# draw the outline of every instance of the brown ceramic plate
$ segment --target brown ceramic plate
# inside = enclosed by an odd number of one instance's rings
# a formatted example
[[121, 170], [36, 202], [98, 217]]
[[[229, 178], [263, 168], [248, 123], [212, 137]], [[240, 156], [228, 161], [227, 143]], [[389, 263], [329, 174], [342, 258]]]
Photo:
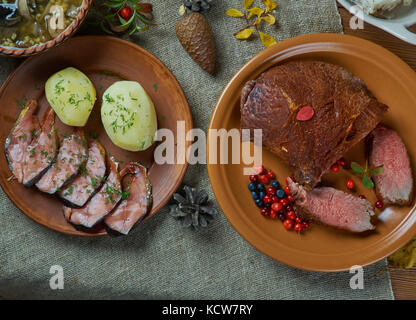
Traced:
[[[297, 268], [315, 271], [340, 271], [349, 269], [353, 265], [369, 265], [387, 256], [409, 241], [415, 235], [416, 225], [415, 203], [408, 207], [388, 207], [381, 211], [377, 211], [378, 219], [376, 231], [363, 234], [354, 234], [335, 230], [324, 226], [314, 225], [301, 235], [285, 230], [280, 220], [272, 220], [262, 217], [254, 203], [247, 188], [248, 177], [243, 175], [243, 165], [218, 165], [210, 164], [207, 169], [215, 195], [226, 216], [236, 230], [250, 243], [260, 251], [276, 260]], [[390, 110], [382, 122], [396, 129], [405, 142], [413, 164], [416, 156], [416, 85], [416, 73], [395, 55], [379, 46], [365, 40], [350, 36], [330, 34], [312, 34], [298, 37], [284, 41], [261, 52], [240, 69], [227, 85], [219, 98], [211, 119], [210, 129], [230, 128], [240, 128], [240, 118], [239, 103], [241, 90], [246, 82], [256, 78], [264, 71], [272, 66], [292, 60], [316, 59], [340, 65], [364, 80], [368, 87], [380, 101], [388, 105]], [[287, 167], [273, 154], [263, 148], [263, 162], [266, 168], [272, 169], [278, 176], [281, 184], [290, 173]], [[324, 183], [345, 191], [345, 181], [350, 174], [344, 172], [338, 174], [328, 173], [324, 176]], [[346, 155], [347, 159], [364, 163], [364, 145], [362, 142]], [[364, 194], [373, 204], [376, 198], [372, 191], [366, 190], [354, 176], [357, 187], [356, 194]], [[212, 142], [208, 138], [208, 146]]]
[[[100, 114], [101, 96], [108, 86], [119, 80], [137, 80], [147, 91], [154, 103], [158, 118], [158, 127], [173, 130], [176, 139], [176, 125], [179, 120], [185, 121], [185, 130], [192, 129], [192, 118], [186, 98], [181, 87], [173, 75], [165, 65], [149, 52], [134, 44], [114, 37], [94, 36], [75, 37], [55, 48], [41, 55], [27, 59], [7, 78], [0, 90], [0, 118], [2, 122], [0, 129], [1, 143], [3, 144], [20, 112], [19, 104], [28, 99], [36, 99], [40, 103], [38, 115], [42, 116], [48, 106], [44, 93], [44, 84], [52, 74], [68, 66], [72, 66], [84, 72], [92, 81], [97, 91], [97, 101], [86, 127], [86, 133], [96, 134], [108, 153], [120, 162], [120, 168], [130, 161], [139, 161], [149, 168], [149, 176], [153, 189], [153, 207], [146, 219], [152, 216], [165, 205], [179, 185], [187, 168], [187, 164], [161, 165], [154, 163], [153, 155], [154, 147], [142, 152], [128, 152], [113, 145], [106, 134], [101, 122]], [[40, 192], [34, 187], [27, 189], [15, 181], [6, 181], [11, 174], [4, 156], [0, 156], [0, 183], [4, 191], [19, 209], [29, 217], [42, 225], [59, 232], [72, 235], [89, 236], [102, 236], [107, 234], [101, 226], [87, 233], [79, 231], [65, 221], [62, 212], [62, 204], [57, 198]], [[57, 117], [57, 128], [60, 133], [64, 130], [64, 126]]]

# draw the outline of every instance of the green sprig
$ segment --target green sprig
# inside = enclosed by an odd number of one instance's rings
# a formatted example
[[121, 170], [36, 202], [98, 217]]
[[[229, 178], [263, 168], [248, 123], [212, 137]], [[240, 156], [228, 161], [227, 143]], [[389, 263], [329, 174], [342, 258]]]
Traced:
[[383, 171], [383, 166], [379, 166], [374, 168], [368, 168], [367, 163], [366, 164], [366, 168], [364, 168], [357, 163], [352, 161], [351, 165], [352, 173], [357, 176], [361, 178], [364, 187], [369, 189], [373, 189], [374, 187], [374, 183], [370, 176], [372, 176], [381, 174]]

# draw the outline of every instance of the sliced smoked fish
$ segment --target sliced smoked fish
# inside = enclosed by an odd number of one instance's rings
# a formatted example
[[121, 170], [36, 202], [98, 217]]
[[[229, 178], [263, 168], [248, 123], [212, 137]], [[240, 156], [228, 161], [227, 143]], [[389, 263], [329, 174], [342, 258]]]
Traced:
[[127, 176], [132, 176], [132, 180], [127, 186], [126, 190], [123, 191], [123, 200], [112, 213], [105, 217], [104, 221], [107, 231], [112, 235], [127, 235], [133, 227], [143, 219], [150, 210], [152, 203], [152, 190], [150, 182], [147, 175], [147, 169], [138, 163], [132, 162], [127, 165], [120, 173], [122, 179]]
[[63, 207], [64, 215], [67, 221], [74, 225], [76, 228], [85, 229], [90, 229], [103, 220], [103, 218], [111, 212], [121, 199], [121, 182], [120, 175], [118, 171], [118, 164], [113, 158], [109, 158], [109, 175], [100, 189], [83, 208], [72, 208], [65, 206]]
[[92, 140], [89, 144], [88, 155], [88, 159], [85, 165], [81, 169], [80, 174], [68, 185], [58, 192], [59, 195], [66, 205], [70, 207], [81, 207], [98, 191], [102, 184], [102, 182], [106, 172], [106, 167], [105, 150], [101, 144], [96, 140]]
[[26, 159], [27, 149], [40, 127], [38, 119], [34, 114], [38, 105], [35, 100], [29, 100], [24, 108], [21, 112], [13, 128], [5, 142], [5, 148], [4, 150], [9, 167], [15, 177], [19, 183], [23, 183], [23, 173], [24, 163]]
[[45, 115], [41, 125], [41, 130], [37, 131], [31, 143], [27, 148], [25, 164], [23, 168], [23, 184], [27, 187], [29, 187], [36, 183], [50, 167], [54, 162], [58, 149], [59, 141], [54, 127], [55, 117], [55, 113], [52, 108], [49, 108]]
[[36, 184], [37, 188], [42, 191], [51, 194], [55, 193], [68, 184], [77, 176], [87, 159], [87, 143], [85, 138], [83, 129], [78, 127], [73, 129], [72, 133], [64, 137], [63, 139], [55, 162]]

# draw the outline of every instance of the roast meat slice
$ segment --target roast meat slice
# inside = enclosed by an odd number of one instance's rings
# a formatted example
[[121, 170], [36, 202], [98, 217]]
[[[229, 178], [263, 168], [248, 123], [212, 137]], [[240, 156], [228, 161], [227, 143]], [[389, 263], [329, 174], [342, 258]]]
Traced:
[[98, 191], [102, 184], [106, 171], [106, 167], [105, 150], [101, 144], [96, 140], [92, 140], [89, 144], [88, 155], [88, 159], [85, 165], [81, 167], [80, 174], [69, 184], [58, 192], [58, 194], [67, 206], [72, 207], [81, 207]]
[[400, 136], [393, 130], [380, 125], [370, 134], [370, 145], [371, 149], [369, 159], [371, 168], [380, 167], [384, 168], [382, 173], [372, 177], [374, 181], [377, 195], [386, 204], [409, 205], [413, 199], [413, 180], [411, 166], [407, 150]]
[[93, 227], [103, 220], [104, 217], [111, 212], [121, 199], [121, 181], [118, 169], [118, 164], [113, 158], [109, 158], [109, 174], [101, 188], [83, 208], [72, 208], [64, 206], [63, 209], [65, 219], [79, 229], [89, 229]]
[[12, 130], [7, 138], [6, 138], [4, 150], [9, 167], [15, 177], [19, 183], [23, 183], [24, 173], [23, 174], [27, 153], [27, 149], [38, 131], [40, 126], [38, 119], [34, 114], [38, 105], [35, 100], [30, 100], [20, 114]]
[[36, 184], [37, 189], [50, 194], [53, 194], [71, 182], [78, 174], [81, 168], [85, 163], [87, 159], [87, 143], [84, 134], [83, 128], [78, 128], [73, 128], [72, 133], [64, 137], [63, 139], [55, 162]]
[[26, 156], [25, 165], [23, 168], [23, 175], [24, 173], [23, 183], [26, 187], [30, 187], [38, 181], [53, 164], [58, 151], [59, 142], [54, 125], [55, 121], [55, 113], [53, 109], [49, 108], [45, 115], [41, 126], [41, 130], [39, 130], [33, 135], [35, 136], [27, 149]]
[[[241, 99], [241, 129], [262, 129], [262, 140], [263, 146], [275, 153], [293, 168], [295, 180], [311, 189], [320, 181], [321, 177], [335, 161], [342, 157], [347, 151], [370, 133], [380, 121], [388, 108], [374, 97], [361, 80], [339, 66], [319, 61], [294, 61], [273, 67], [262, 74], [256, 80], [247, 82], [242, 92]], [[297, 120], [297, 113], [304, 106], [312, 106], [314, 113], [310, 120], [303, 121]]]
[[295, 200], [295, 208], [299, 216], [305, 219], [312, 220], [333, 227], [353, 232], [363, 232], [368, 230], [372, 230], [375, 228], [371, 222], [371, 218], [374, 214], [373, 207], [369, 201], [330, 187], [319, 187], [308, 191], [288, 177], [289, 186], [291, 193]]
[[122, 179], [127, 176], [132, 176], [131, 180], [123, 192], [123, 199], [116, 209], [103, 220], [110, 235], [127, 235], [135, 225], [141, 222], [151, 208], [152, 200], [151, 185], [147, 175], [147, 169], [143, 166], [137, 163], [131, 162], [122, 170], [121, 175]]

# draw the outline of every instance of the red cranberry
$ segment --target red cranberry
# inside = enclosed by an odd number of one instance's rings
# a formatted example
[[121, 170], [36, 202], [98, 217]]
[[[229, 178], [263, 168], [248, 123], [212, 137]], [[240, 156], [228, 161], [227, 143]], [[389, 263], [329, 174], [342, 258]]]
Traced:
[[280, 199], [275, 195], [273, 196], [272, 197], [272, 203], [278, 203]]
[[286, 230], [290, 230], [293, 226], [293, 220], [287, 219], [285, 219], [283, 223], [283, 225]]
[[340, 168], [338, 164], [333, 164], [331, 167], [331, 171], [335, 173], [338, 173], [340, 170]]
[[267, 176], [270, 180], [271, 179], [275, 178], [275, 174], [271, 171], [267, 172]]
[[290, 195], [291, 192], [289, 187], [287, 185], [286, 187], [285, 185], [284, 190], [287, 195]]
[[260, 182], [262, 182], [264, 184], [269, 184], [269, 177], [268, 179], [267, 175], [264, 174], [259, 176]]
[[260, 174], [264, 174], [265, 170], [265, 168], [262, 164], [261, 166], [255, 167], [254, 170], [256, 173], [260, 175]]
[[288, 202], [286, 198], [282, 198], [284, 199], [280, 199], [280, 203], [281, 203], [283, 207], [287, 206]]
[[260, 215], [267, 216], [269, 215], [269, 208], [262, 208], [260, 212], [262, 214]]
[[354, 188], [354, 184], [355, 185], [353, 180], [352, 179], [348, 179], [346, 183], [346, 187], [351, 190], [352, 189]]
[[271, 206], [272, 210], [277, 211], [275, 212], [280, 212], [283, 208], [282, 204], [280, 203], [273, 203]]
[[342, 158], [338, 160], [337, 163], [339, 166], [344, 167], [345, 167], [347, 163], [345, 159], [343, 158]]
[[302, 225], [300, 223], [296, 223], [294, 227], [294, 230], [299, 233], [300, 232], [302, 231]]
[[365, 199], [367, 198], [363, 195], [362, 195], [357, 196], [361, 199]]
[[292, 195], [288, 195], [287, 198], [288, 202], [292, 203], [293, 201], [294, 203], [294, 199]]
[[295, 220], [296, 218], [296, 214], [293, 210], [288, 212], [287, 212], [286, 216], [288, 219]]
[[284, 214], [280, 213], [279, 212], [278, 217], [282, 222], [286, 219]]
[[271, 196], [267, 195], [265, 195], [263, 199], [264, 203], [266, 203], [267, 204], [272, 202], [272, 200]]
[[298, 217], [296, 217], [295, 221], [297, 224], [301, 224], [302, 222], [302, 220]]
[[257, 182], [258, 178], [258, 175], [250, 175], [249, 178], [250, 181], [253, 182]]
[[273, 196], [275, 194], [276, 190], [275, 188], [270, 186], [270, 187], [267, 188], [267, 193], [268, 195]]
[[304, 229], [308, 229], [310, 226], [311, 225], [307, 222], [306, 221], [302, 222], [302, 228]]
[[271, 211], [269, 216], [271, 219], [275, 219], [277, 215], [276, 211], [272, 210]]
[[379, 209], [383, 208], [384, 204], [382, 200], [378, 200], [377, 202], [376, 200], [375, 207]]

